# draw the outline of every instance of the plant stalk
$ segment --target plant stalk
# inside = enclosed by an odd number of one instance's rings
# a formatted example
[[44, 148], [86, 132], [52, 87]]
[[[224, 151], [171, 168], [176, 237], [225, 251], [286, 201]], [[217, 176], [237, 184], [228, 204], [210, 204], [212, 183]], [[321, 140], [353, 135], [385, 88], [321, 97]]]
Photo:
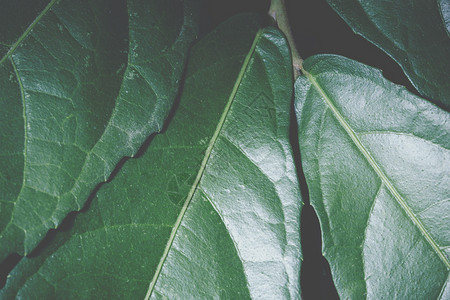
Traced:
[[283, 32], [287, 39], [291, 52], [293, 66], [294, 80], [300, 76], [302, 72], [302, 66], [303, 60], [299, 54], [296, 48], [294, 40], [291, 29], [289, 23], [285, 4], [285, 0], [271, 0], [271, 3], [268, 14], [275, 22], [280, 30]]

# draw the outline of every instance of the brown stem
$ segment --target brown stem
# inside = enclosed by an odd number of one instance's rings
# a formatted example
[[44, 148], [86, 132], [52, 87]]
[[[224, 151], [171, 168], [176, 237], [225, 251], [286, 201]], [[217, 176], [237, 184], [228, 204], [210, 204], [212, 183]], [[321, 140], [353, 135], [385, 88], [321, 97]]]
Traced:
[[299, 77], [301, 73], [303, 60], [299, 54], [296, 48], [294, 40], [291, 29], [289, 23], [285, 4], [285, 0], [271, 0], [271, 3], [268, 14], [276, 23], [279, 29], [283, 32], [286, 37], [290, 47], [292, 57], [294, 77], [294, 80]]

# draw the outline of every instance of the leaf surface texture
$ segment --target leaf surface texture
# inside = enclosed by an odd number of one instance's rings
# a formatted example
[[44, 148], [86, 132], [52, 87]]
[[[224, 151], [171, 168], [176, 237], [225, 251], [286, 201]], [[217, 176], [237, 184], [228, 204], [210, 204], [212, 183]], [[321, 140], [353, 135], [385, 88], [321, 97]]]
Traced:
[[300, 77], [296, 83], [296, 114], [298, 119], [300, 150], [311, 201], [318, 215], [322, 230], [323, 252], [330, 264], [334, 281], [340, 297], [354, 299], [366, 294], [368, 299], [444, 299], [444, 294], [448, 292], [450, 231], [448, 219], [450, 212], [450, 150], [450, 117], [448, 113], [384, 79], [378, 70], [339, 56], [319, 55], [306, 59], [304, 66], [307, 75]]
[[[40, 242], [49, 229], [56, 228], [68, 213], [81, 208], [96, 185], [107, 180], [121, 158], [133, 155], [149, 135], [160, 130], [176, 96], [188, 49], [197, 32], [196, 1], [157, 0], [147, 1], [62, 1], [50, 1], [29, 25], [18, 26], [24, 32], [12, 31], [11, 36], [5, 36], [5, 44], [11, 47], [0, 59], [0, 152], [0, 261], [13, 252], [26, 255]], [[8, 21], [10, 12], [2, 7], [0, 19]]]
[[78, 215], [71, 231], [59, 233], [54, 244], [35, 258], [24, 258], [13, 271], [1, 295], [7, 299], [11, 297], [136, 298], [141, 297], [182, 299], [217, 298], [237, 299], [256, 298], [299, 298], [301, 252], [299, 235], [301, 200], [288, 135], [290, 102], [292, 94], [292, 72], [288, 47], [280, 32], [274, 29], [259, 30], [260, 22], [251, 15], [240, 15], [220, 26], [192, 49], [180, 104], [166, 132], [156, 136], [143, 156], [129, 161], [112, 181], [101, 188], [87, 213]]
[[402, 68], [416, 89], [424, 96], [430, 98], [436, 103], [443, 105], [448, 111], [450, 107], [450, 82], [447, 77], [450, 65], [449, 4], [449, 0], [416, 0], [412, 1], [406, 0], [397, 1], [345, 0], [328, 0], [328, 2], [349, 25], [354, 31], [373, 43], [393, 58]]

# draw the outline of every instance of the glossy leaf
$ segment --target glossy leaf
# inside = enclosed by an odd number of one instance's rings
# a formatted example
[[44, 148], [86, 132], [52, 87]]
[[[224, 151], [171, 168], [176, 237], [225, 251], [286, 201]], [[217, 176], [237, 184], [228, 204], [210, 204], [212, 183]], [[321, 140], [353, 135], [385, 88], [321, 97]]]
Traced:
[[448, 71], [450, 67], [450, 38], [448, 29], [449, 19], [448, 13], [449, 7], [448, 0], [425, 0], [377, 1], [365, 0], [361, 1], [335, 0], [326, 0], [352, 28], [356, 32], [373, 43], [393, 58], [402, 68], [412, 83], [422, 95], [431, 99], [436, 103], [442, 104], [446, 109], [450, 109], [450, 82], [448, 78]]
[[[63, 0], [50, 2], [0, 60], [0, 158], [0, 246], [0, 261], [10, 253], [28, 254], [41, 240], [50, 228], [55, 228], [70, 211], [79, 210], [97, 184], [106, 180], [122, 157], [133, 155], [149, 135], [160, 130], [175, 98], [189, 45], [193, 41], [197, 27], [195, 20], [196, 1], [161, 0], [147, 1], [75, 1]], [[9, 11], [2, 8], [0, 19], [9, 20]]]
[[23, 259], [13, 271], [0, 295], [4, 298], [138, 298], [142, 297], [180, 299], [223, 298], [229, 299], [262, 298], [299, 298], [301, 252], [299, 235], [301, 200], [288, 135], [290, 102], [292, 93], [292, 72], [288, 47], [282, 35], [275, 29], [258, 30], [260, 22], [248, 15], [240, 15], [223, 24], [192, 49], [180, 104], [166, 132], [156, 136], [143, 156], [129, 161], [112, 181], [101, 188], [87, 213], [78, 215], [71, 231], [59, 233], [52, 246], [36, 257]]
[[356, 299], [365, 296], [370, 299], [447, 299], [449, 295], [450, 223], [450, 176], [450, 115], [432, 104], [413, 95], [404, 88], [393, 84], [383, 78], [380, 71], [348, 59], [331, 55], [312, 56], [304, 62], [306, 76], [300, 77], [296, 83], [296, 112], [299, 128], [299, 140], [303, 166], [310, 194], [310, 200], [318, 215], [321, 224], [324, 255], [329, 262], [336, 287], [341, 299]]
[[439, 8], [442, 20], [444, 23], [448, 34], [450, 34], [450, 2], [447, 0], [439, 0], [438, 5], [439, 3]]

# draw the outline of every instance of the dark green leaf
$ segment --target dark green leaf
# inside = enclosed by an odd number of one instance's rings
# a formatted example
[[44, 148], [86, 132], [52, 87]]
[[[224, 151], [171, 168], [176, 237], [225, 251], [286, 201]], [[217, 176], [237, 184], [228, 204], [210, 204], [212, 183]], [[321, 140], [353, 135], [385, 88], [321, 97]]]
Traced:
[[[50, 2], [55, 2], [57, 1], [43, 0], [37, 0], [33, 1], [23, 0], [4, 0], [1, 2], [2, 16], [0, 19], [0, 58], [7, 54], [7, 52], [15, 49], [14, 45], [21, 43], [21, 36], [25, 37], [27, 34], [27, 28], [31, 28], [34, 27], [29, 25], [36, 22], [40, 19], [39, 14], [45, 15], [46, 11], [45, 9], [48, 4], [50, 8], [54, 3], [49, 5]], [[5, 17], [6, 12], [9, 14]]]
[[450, 212], [450, 150], [450, 115], [432, 104], [413, 95], [404, 88], [393, 84], [384, 79], [378, 70], [339, 56], [319, 55], [307, 59], [304, 64], [306, 75], [299, 78], [296, 84], [296, 112], [299, 128], [299, 140], [303, 166], [309, 189], [311, 202], [317, 212], [322, 229], [323, 251], [330, 264], [337, 290], [343, 299], [357, 299], [365, 295], [371, 299], [435, 299], [450, 292], [448, 285], [450, 244], [450, 223], [448, 219]]
[[449, 0], [425, 0], [377, 1], [365, 0], [367, 1], [327, 0], [330, 4], [355, 32], [366, 38], [391, 56], [402, 68], [412, 83], [421, 94], [432, 99], [437, 103], [443, 104], [445, 108], [450, 109], [450, 84], [448, 73], [450, 66], [450, 41], [448, 29], [449, 23]]
[[[106, 180], [122, 157], [134, 155], [137, 149], [150, 134], [159, 131], [176, 95], [188, 47], [195, 37], [195, 1], [166, 0], [140, 1], [121, 1], [74, 1], [65, 0], [50, 2], [0, 60], [0, 158], [0, 261], [12, 252], [28, 254], [51, 228], [55, 228], [70, 211], [79, 210], [84, 204], [89, 194], [97, 184]], [[9, 21], [10, 12], [1, 8], [0, 19]]]
[[301, 257], [299, 233], [301, 202], [288, 136], [290, 102], [292, 93], [292, 72], [288, 46], [280, 33], [274, 29], [257, 30], [260, 24], [248, 15], [241, 15], [225, 23], [192, 49], [183, 92], [179, 106], [166, 132], [156, 136], [143, 156], [129, 161], [112, 181], [101, 188], [87, 213], [78, 216], [70, 232], [59, 233], [53, 245], [35, 258], [24, 258], [11, 274], [1, 296], [5, 298], [138, 298], [143, 297], [181, 299], [223, 298], [227, 299], [264, 298], [278, 299], [287, 298], [298, 299], [300, 294], [299, 281]]

